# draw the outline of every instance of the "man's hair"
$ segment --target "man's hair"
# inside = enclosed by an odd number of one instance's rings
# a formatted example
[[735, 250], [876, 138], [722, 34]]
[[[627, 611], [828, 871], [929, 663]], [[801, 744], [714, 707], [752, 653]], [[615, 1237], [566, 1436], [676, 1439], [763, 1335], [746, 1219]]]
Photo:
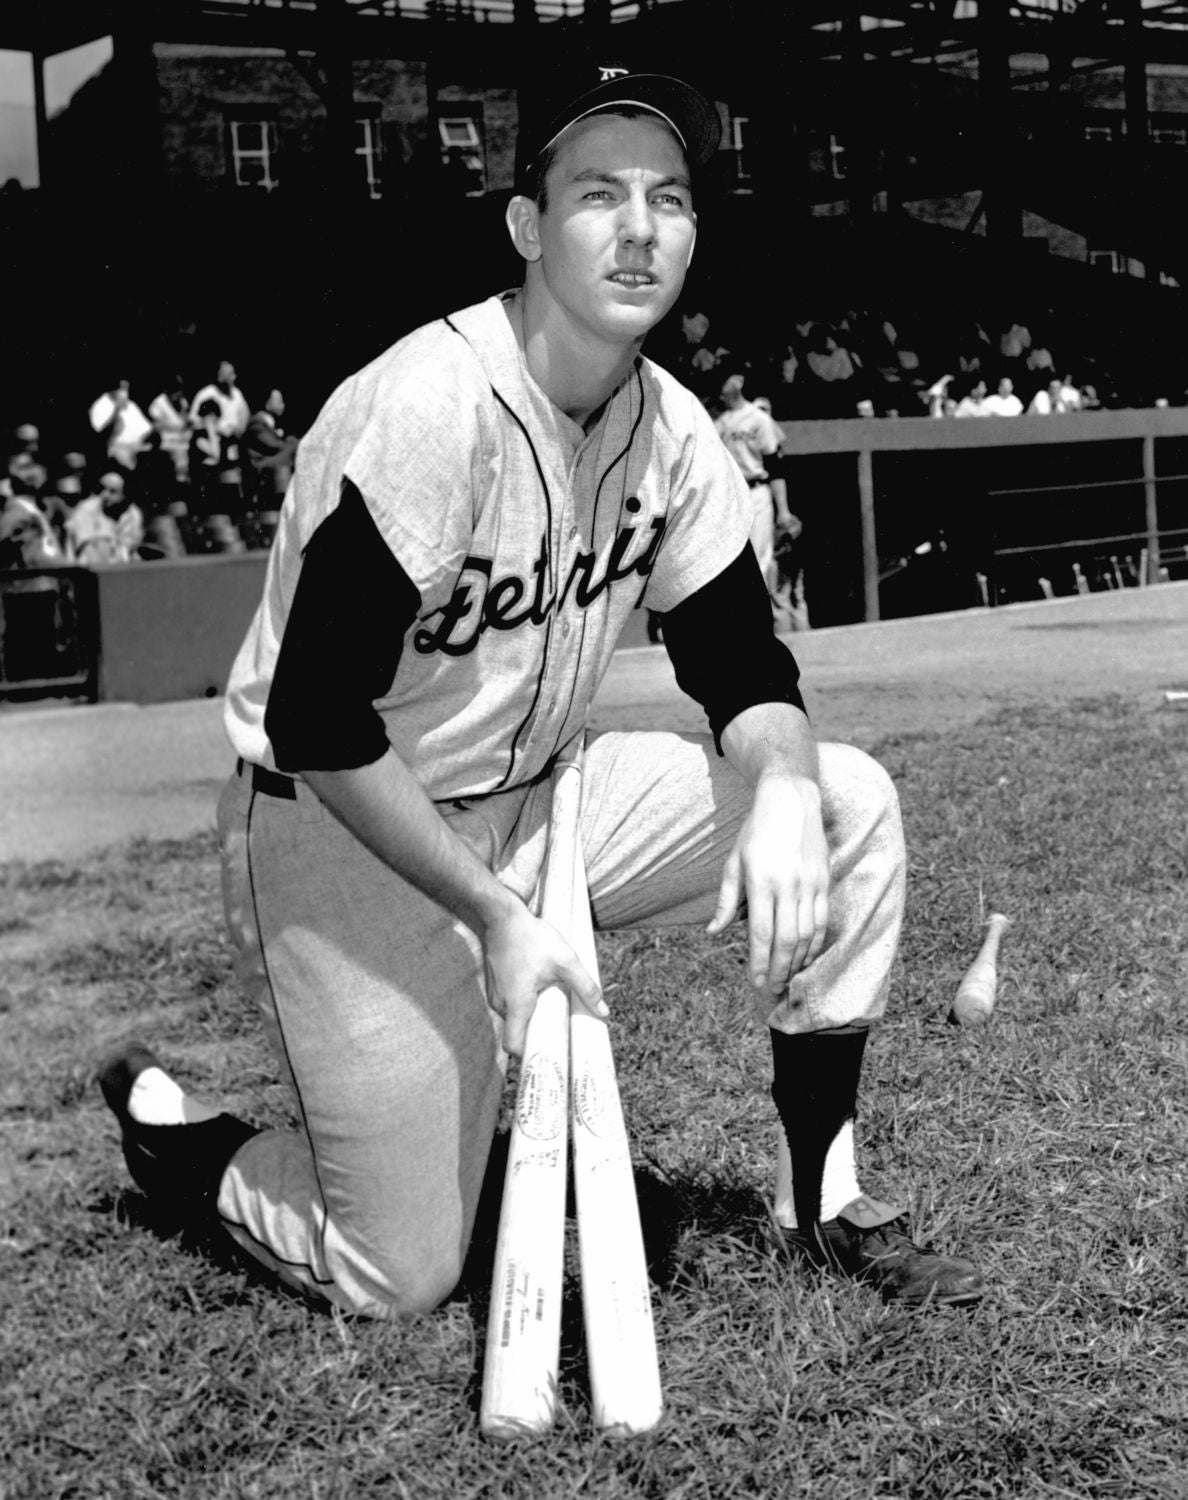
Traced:
[[[534, 200], [539, 211], [544, 212], [547, 207], [547, 193], [546, 180], [548, 173], [555, 161], [561, 143], [571, 127], [581, 121], [574, 121], [543, 149], [533, 161], [525, 168], [519, 190], [522, 194]], [[628, 119], [651, 119], [666, 123], [655, 111], [644, 107], [627, 103], [616, 103], [583, 117], [583, 121], [601, 116], [612, 116]]]

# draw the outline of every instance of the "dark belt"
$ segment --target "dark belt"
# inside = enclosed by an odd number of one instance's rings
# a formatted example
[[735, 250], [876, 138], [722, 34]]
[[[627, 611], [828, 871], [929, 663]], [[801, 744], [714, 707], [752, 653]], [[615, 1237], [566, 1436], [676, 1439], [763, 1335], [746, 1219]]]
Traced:
[[769, 476], [763, 475], [764, 476], [748, 477], [746, 481], [748, 486], [752, 488], [767, 484], [770, 482]]
[[273, 797], [288, 800], [296, 800], [297, 796], [293, 778], [278, 772], [272, 771], [258, 765], [250, 764], [239, 758], [236, 765], [237, 774], [241, 779], [250, 769], [250, 780], [253, 791]]

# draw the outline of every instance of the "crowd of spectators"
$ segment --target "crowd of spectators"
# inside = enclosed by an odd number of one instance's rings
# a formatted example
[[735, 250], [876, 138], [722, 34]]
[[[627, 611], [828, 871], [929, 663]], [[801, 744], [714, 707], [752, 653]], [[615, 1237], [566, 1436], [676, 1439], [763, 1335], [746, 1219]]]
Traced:
[[[1042, 332], [1047, 317], [1027, 323], [1015, 316], [929, 327], [857, 307], [792, 322], [771, 338], [737, 326], [698, 305], [690, 305], [656, 345], [655, 354], [715, 411], [724, 378], [732, 373], [745, 375], [749, 396], [765, 396], [781, 421], [863, 417], [1048, 415], [1094, 409], [1102, 404], [1090, 364], [1079, 349], [1065, 348]], [[1127, 404], [1146, 404], [1141, 395]]]
[[[1116, 381], [1049, 308], [1011, 309], [1011, 297], [1000, 295], [982, 320], [928, 313], [917, 306], [908, 318], [854, 306], [780, 324], [773, 335], [770, 320], [735, 319], [704, 301], [688, 303], [654, 337], [647, 351], [698, 395], [723, 432], [745, 404], [750, 428], [761, 433], [760, 407], [780, 421], [910, 417], [960, 420], [973, 417], [1057, 416], [1111, 406], [1169, 405], [1169, 401], [1138, 379]], [[827, 578], [830, 517], [818, 482], [806, 492], [789, 485], [786, 500], [773, 492], [775, 557], [770, 589], [774, 616], [780, 629], [807, 629], [810, 615], [831, 622], [835, 602], [845, 615], [853, 580]], [[782, 467], [767, 445], [747, 460], [735, 452], [749, 484], [779, 476]], [[931, 534], [931, 522], [924, 518], [916, 554], [943, 559], [948, 547], [943, 533]], [[972, 566], [953, 597], [957, 604], [975, 602]], [[923, 565], [912, 570], [912, 586], [924, 594]], [[662, 624], [654, 616], [648, 625], [651, 639], [660, 639]]]
[[49, 447], [35, 421], [24, 420], [10, 430], [0, 491], [0, 569], [26, 569], [68, 564], [87, 566], [148, 561], [193, 553], [236, 552], [269, 545], [293, 465], [297, 438], [284, 428], [285, 402], [282, 390], [273, 387], [255, 410], [238, 386], [236, 368], [224, 359], [210, 382], [189, 395], [183, 378], [173, 375], [142, 406], [127, 379], [118, 379], [94, 398], [65, 442]]

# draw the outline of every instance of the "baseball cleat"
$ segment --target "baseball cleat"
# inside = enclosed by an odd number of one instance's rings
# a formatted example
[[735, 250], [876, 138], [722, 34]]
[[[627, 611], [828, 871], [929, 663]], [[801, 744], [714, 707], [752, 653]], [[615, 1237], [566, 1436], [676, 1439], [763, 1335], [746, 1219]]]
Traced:
[[133, 1180], [151, 1200], [169, 1204], [178, 1212], [193, 1217], [212, 1211], [224, 1170], [236, 1151], [259, 1131], [225, 1112], [201, 1123], [160, 1125], [140, 1123], [129, 1114], [129, 1098], [137, 1078], [148, 1068], [162, 1066], [149, 1049], [138, 1041], [121, 1045], [104, 1059], [96, 1073], [104, 1099], [120, 1123], [124, 1158]]
[[958, 1305], [977, 1301], [985, 1292], [982, 1272], [968, 1259], [939, 1254], [933, 1247], [916, 1245], [906, 1233], [907, 1216], [864, 1196], [847, 1205], [837, 1218], [818, 1224], [811, 1230], [783, 1229], [784, 1240], [791, 1252], [820, 1268], [834, 1270], [868, 1283], [880, 1291], [884, 1301], [908, 1305]]

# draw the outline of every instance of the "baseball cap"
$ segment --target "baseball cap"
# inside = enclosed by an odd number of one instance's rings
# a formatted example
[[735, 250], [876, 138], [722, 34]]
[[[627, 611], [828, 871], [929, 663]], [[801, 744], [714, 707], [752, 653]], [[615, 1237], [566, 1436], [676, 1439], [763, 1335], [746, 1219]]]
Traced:
[[516, 158], [516, 183], [522, 189], [534, 163], [565, 129], [587, 116], [617, 105], [633, 105], [659, 115], [674, 131], [682, 143], [691, 169], [703, 168], [717, 151], [723, 131], [716, 106], [693, 85], [667, 74], [635, 69], [619, 59], [575, 63], [559, 74], [554, 69], [539, 87], [521, 90], [520, 119]]

